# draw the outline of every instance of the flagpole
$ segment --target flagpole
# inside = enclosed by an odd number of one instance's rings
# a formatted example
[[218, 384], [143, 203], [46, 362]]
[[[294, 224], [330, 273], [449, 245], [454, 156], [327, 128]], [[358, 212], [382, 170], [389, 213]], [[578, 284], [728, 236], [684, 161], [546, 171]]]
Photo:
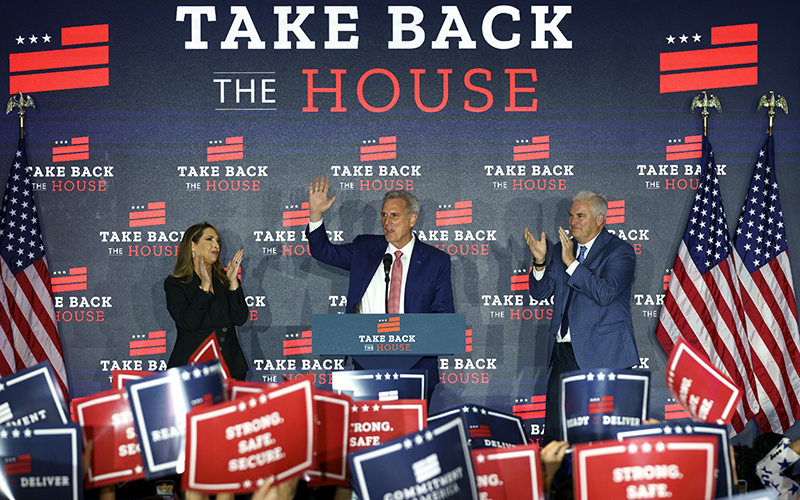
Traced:
[[760, 98], [757, 110], [758, 113], [764, 106], [768, 108], [769, 123], [768, 130], [768, 136], [773, 136], [773, 122], [775, 114], [775, 107], [782, 108], [787, 115], [788, 113], [788, 104], [785, 98], [781, 95], [775, 95], [774, 91], [770, 91], [769, 95], [765, 94]]
[[708, 137], [708, 114], [709, 116], [708, 107], [716, 108], [720, 114], [723, 111], [719, 99], [713, 94], [708, 95], [706, 91], [702, 91], [702, 95], [698, 95], [693, 99], [690, 108], [691, 113], [697, 108], [702, 108], [703, 124], [703, 136]]
[[11, 112], [15, 108], [19, 108], [17, 113], [19, 117], [20, 131], [20, 139], [24, 138], [25, 133], [24, 126], [24, 116], [26, 112], [25, 108], [30, 108], [35, 109], [35, 105], [34, 101], [30, 95], [23, 97], [22, 91], [15, 95], [10, 97], [7, 106], [7, 114]]

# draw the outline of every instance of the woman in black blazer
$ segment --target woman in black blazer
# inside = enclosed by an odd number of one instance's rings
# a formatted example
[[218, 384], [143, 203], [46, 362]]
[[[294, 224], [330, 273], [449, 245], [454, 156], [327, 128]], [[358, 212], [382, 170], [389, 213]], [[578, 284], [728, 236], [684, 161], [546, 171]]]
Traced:
[[177, 338], [168, 363], [168, 367], [188, 365], [189, 357], [212, 332], [216, 333], [222, 355], [233, 379], [244, 380], [249, 367], [238, 340], [235, 327], [243, 325], [247, 320], [249, 314], [243, 291], [237, 276], [243, 255], [243, 249], [237, 252], [224, 271], [220, 259], [221, 239], [215, 227], [206, 221], [192, 226], [186, 230], [179, 246], [173, 273], [165, 279], [164, 286], [168, 311], [175, 322], [177, 330]]

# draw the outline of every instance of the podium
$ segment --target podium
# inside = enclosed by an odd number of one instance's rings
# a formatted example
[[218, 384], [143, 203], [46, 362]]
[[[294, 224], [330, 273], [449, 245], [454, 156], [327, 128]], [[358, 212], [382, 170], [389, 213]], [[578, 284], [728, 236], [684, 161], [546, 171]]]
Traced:
[[312, 354], [319, 355], [374, 356], [378, 357], [391, 356], [410, 356], [414, 357], [462, 354], [466, 352], [465, 314], [312, 314]]

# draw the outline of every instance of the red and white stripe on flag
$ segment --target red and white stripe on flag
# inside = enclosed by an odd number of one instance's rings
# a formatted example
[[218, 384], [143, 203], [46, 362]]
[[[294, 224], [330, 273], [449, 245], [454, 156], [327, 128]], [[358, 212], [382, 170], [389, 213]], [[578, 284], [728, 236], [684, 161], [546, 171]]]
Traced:
[[783, 434], [800, 416], [800, 358], [797, 310], [787, 247], [786, 233], [781, 209], [776, 172], [773, 137], [769, 136], [758, 154], [745, 201], [740, 215], [734, 240], [734, 260], [751, 352], [753, 370], [758, 386], [758, 396], [765, 418], [759, 421], [762, 432], [771, 431]]
[[68, 400], [68, 385], [60, 339], [58, 334], [53, 296], [48, 268], [27, 163], [24, 138], [20, 138], [18, 150], [10, 171], [0, 213], [0, 278], [4, 287], [0, 296], [0, 326], [4, 332], [0, 339], [0, 375], [5, 376], [49, 359], [65, 395]]

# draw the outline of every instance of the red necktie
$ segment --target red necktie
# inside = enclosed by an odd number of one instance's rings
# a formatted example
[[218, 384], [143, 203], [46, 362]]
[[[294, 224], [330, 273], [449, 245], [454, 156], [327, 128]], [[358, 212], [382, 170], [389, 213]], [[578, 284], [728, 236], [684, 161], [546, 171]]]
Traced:
[[403, 268], [401, 257], [403, 255], [401, 251], [397, 250], [395, 253], [395, 260], [392, 268], [388, 304], [388, 313], [399, 313], [401, 289], [402, 282]]

